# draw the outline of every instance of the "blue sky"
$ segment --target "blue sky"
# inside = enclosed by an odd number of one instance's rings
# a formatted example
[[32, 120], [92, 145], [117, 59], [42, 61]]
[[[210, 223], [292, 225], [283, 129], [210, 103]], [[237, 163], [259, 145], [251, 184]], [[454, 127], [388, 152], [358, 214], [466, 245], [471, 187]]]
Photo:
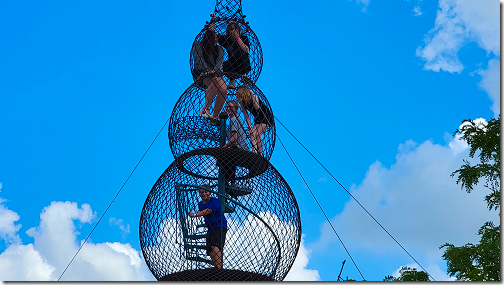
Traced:
[[[257, 84], [271, 104], [275, 115], [437, 280], [449, 279], [439, 246], [447, 241], [458, 245], [478, 241], [477, 230], [487, 220], [499, 221], [497, 213], [486, 211], [483, 186], [468, 195], [449, 176], [469, 154], [465, 146], [451, 136], [463, 119], [491, 119], [500, 113], [500, 32], [499, 1], [436, 0], [382, 1], [371, 0], [309, 1], [243, 1], [241, 7], [261, 43], [265, 63]], [[53, 280], [57, 279], [167, 119], [179, 97], [192, 82], [189, 66], [189, 53], [193, 41], [213, 11], [215, 1], [151, 1], [143, 3], [132, 1], [0, 1], [0, 239], [0, 280]], [[138, 236], [139, 213], [152, 186], [172, 160], [166, 127], [153, 145], [62, 280], [153, 280], [142, 259]], [[379, 280], [414, 262], [357, 206], [343, 189], [279, 126], [277, 131], [367, 280]], [[293, 280], [336, 280], [343, 260], [347, 260], [342, 277], [362, 279], [327, 224], [318, 207], [278, 141], [271, 161], [291, 186], [299, 203], [304, 236], [302, 248], [289, 278]]]

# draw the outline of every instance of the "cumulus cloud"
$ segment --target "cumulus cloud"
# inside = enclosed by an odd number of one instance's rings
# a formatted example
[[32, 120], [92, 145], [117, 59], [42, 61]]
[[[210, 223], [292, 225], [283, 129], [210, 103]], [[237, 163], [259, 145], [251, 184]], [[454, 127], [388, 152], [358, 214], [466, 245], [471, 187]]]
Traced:
[[493, 103], [491, 109], [494, 113], [494, 116], [497, 117], [500, 112], [500, 60], [496, 59], [492, 59], [488, 62], [488, 66], [486, 70], [480, 69], [476, 72], [481, 76], [481, 81], [478, 85], [486, 92]]
[[[27, 245], [21, 244], [18, 232], [21, 225], [13, 226], [0, 228], [1, 237], [7, 237], [6, 232], [16, 237], [9, 245], [0, 255], [0, 279], [11, 281], [17, 280], [26, 281], [52, 281], [57, 280], [80, 246], [77, 240], [78, 233], [75, 224], [90, 223], [95, 216], [89, 204], [84, 204], [79, 207], [77, 203], [68, 202], [53, 202], [42, 210], [40, 217], [40, 224], [36, 227], [31, 228], [25, 233], [34, 238], [34, 242]], [[94, 244], [89, 240], [81, 250], [61, 280], [98, 281], [113, 280], [149, 280], [153, 279], [137, 251], [129, 245], [116, 242], [109, 242]], [[0, 213], [0, 220], [5, 220], [16, 221], [20, 218], [16, 213], [2, 205], [3, 209]]]
[[453, 73], [454, 72], [460, 73], [464, 67], [458, 57], [458, 53], [461, 48], [468, 43], [475, 42], [489, 54], [492, 53], [496, 56], [499, 56], [500, 48], [499, 1], [495, 0], [490, 1], [454, 0], [440, 0], [434, 27], [429, 31], [424, 40], [425, 46], [417, 48], [416, 55], [420, 57], [426, 61], [424, 68], [438, 72], [441, 70]]
[[[19, 237], [16, 233], [20, 229], [21, 225], [14, 224], [21, 218], [16, 212], [12, 211], [5, 207], [4, 203], [7, 200], [0, 198], [0, 238], [5, 240], [7, 244], [8, 243], [20, 242]], [[2, 188], [2, 183], [0, 183], [0, 191]]]
[[309, 256], [311, 251], [305, 248], [304, 241], [304, 233], [302, 236], [300, 247], [294, 263], [292, 267], [287, 275], [283, 281], [320, 281], [320, 276], [317, 270], [307, 269], [307, 267], [309, 260]]
[[122, 237], [125, 238], [130, 232], [130, 225], [124, 223], [124, 220], [115, 218], [116, 217], [113, 217], [109, 219], [109, 224], [112, 226], [116, 226], [120, 229]]
[[[395, 238], [426, 268], [436, 268], [438, 264], [446, 264], [441, 258], [442, 252], [438, 247], [446, 242], [461, 245], [470, 242], [476, 243], [480, 240], [476, 233], [480, 226], [486, 221], [492, 220], [499, 225], [499, 218], [496, 212], [488, 212], [484, 198], [488, 190], [479, 184], [469, 195], [449, 175], [462, 165], [462, 159], [472, 160], [468, 157], [468, 149], [458, 142], [454, 141], [447, 146], [441, 145], [428, 141], [419, 144], [410, 140], [399, 146], [395, 164], [388, 168], [377, 161], [370, 166], [361, 185], [353, 185], [350, 190], [352, 194], [383, 226]], [[342, 212], [332, 218], [332, 222], [348, 248], [355, 251], [363, 251], [375, 256], [383, 254], [405, 254], [403, 250], [371, 219], [353, 199], [346, 203]], [[315, 250], [327, 250], [330, 244], [338, 241], [327, 223], [323, 226], [320, 239], [310, 247]], [[440, 280], [449, 278], [445, 276]]]

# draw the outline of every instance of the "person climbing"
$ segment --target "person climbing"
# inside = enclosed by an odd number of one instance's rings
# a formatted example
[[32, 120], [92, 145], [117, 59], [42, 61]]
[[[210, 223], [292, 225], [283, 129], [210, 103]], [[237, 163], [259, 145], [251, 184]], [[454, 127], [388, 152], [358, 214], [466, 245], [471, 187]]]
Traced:
[[233, 100], [226, 103], [225, 110], [229, 117], [229, 124], [227, 128], [226, 134], [227, 142], [223, 147], [237, 148], [245, 150], [249, 150], [246, 143], [246, 135], [242, 124], [240, 120], [237, 116], [238, 106], [239, 106], [237, 102]]
[[219, 199], [210, 196], [209, 185], [201, 185], [198, 189], [199, 196], [202, 200], [198, 202], [198, 210], [195, 214], [191, 211], [188, 213], [189, 217], [194, 218], [202, 216], [204, 217], [205, 225], [207, 227], [206, 240], [206, 253], [211, 259], [215, 267], [222, 268], [222, 253], [225, 241], [227, 230], [227, 221], [221, 208]]
[[[223, 70], [230, 81], [227, 87], [229, 89], [234, 89], [236, 86], [236, 79], [247, 74], [251, 69], [249, 56], [250, 46], [248, 37], [242, 34], [239, 24], [235, 22], [229, 22], [227, 26], [225, 35], [218, 35], [218, 43], [227, 50], [228, 60], [223, 62]], [[212, 18], [209, 29], [214, 30], [215, 14], [211, 14]]]
[[[200, 43], [199, 41], [194, 42], [191, 52], [194, 59], [194, 68], [192, 72], [193, 78], [196, 82], [199, 77], [203, 77], [203, 88], [206, 88], [205, 95], [205, 101], [203, 109], [199, 113], [202, 117], [210, 119], [214, 125], [218, 125], [219, 120], [218, 116], [225, 102], [227, 94], [227, 88], [224, 80], [218, 73], [222, 72], [222, 68], [224, 53], [223, 48], [217, 44], [217, 34], [211, 30], [206, 30]], [[213, 114], [210, 114], [210, 106], [215, 97], [216, 95], [217, 97], [214, 105]]]
[[[227, 142], [222, 148], [230, 148], [246, 150], [248, 151], [248, 147], [246, 141], [246, 134], [242, 124], [240, 120], [237, 116], [238, 104], [236, 101], [232, 100], [226, 103], [225, 110], [229, 117], [229, 124], [227, 127], [226, 134]], [[217, 164], [222, 171], [223, 175], [224, 175], [225, 183], [233, 187], [236, 179], [237, 157], [226, 157], [217, 159]]]
[[[246, 86], [242, 85], [237, 88], [236, 92], [236, 96], [245, 118], [248, 126], [250, 139], [252, 144], [252, 151], [261, 155], [263, 143], [262, 136], [266, 131], [270, 127], [273, 125], [274, 119], [273, 114], [257, 96]], [[248, 112], [254, 116], [254, 125], [251, 127], [251, 121]]]

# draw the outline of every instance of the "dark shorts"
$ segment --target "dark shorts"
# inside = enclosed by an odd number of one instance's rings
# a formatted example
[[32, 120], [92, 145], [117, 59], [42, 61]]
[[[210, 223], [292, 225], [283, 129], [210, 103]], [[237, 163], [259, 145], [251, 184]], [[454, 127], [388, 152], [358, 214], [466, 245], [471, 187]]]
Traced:
[[254, 124], [266, 124], [268, 127], [273, 125], [274, 119], [273, 115], [268, 109], [265, 113], [261, 110], [259, 110], [258, 116], [254, 117]]
[[219, 228], [214, 228], [207, 232], [206, 237], [206, 249], [207, 255], [210, 255], [211, 250], [212, 251], [211, 247], [214, 246], [218, 248], [222, 253], [223, 246], [224, 246], [227, 229], [225, 228], [217, 227]]
[[202, 78], [200, 81], [196, 82], [198, 79], [201, 73], [205, 71], [199, 70], [192, 70], [192, 74], [194, 81], [195, 81], [197, 86], [205, 89], [208, 87], [204, 84]]

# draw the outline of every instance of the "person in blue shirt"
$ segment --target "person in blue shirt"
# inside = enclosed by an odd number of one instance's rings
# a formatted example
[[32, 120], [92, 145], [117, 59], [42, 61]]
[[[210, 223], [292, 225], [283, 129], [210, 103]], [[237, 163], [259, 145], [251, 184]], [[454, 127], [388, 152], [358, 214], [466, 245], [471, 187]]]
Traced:
[[201, 185], [198, 190], [200, 198], [203, 200], [198, 203], [198, 211], [194, 214], [192, 211], [188, 213], [189, 217], [194, 218], [203, 216], [207, 228], [206, 241], [206, 250], [207, 254], [211, 259], [215, 267], [222, 268], [222, 251], [225, 241], [227, 229], [227, 221], [221, 208], [220, 201], [216, 198], [210, 196], [210, 192], [206, 190], [210, 189], [209, 185]]

